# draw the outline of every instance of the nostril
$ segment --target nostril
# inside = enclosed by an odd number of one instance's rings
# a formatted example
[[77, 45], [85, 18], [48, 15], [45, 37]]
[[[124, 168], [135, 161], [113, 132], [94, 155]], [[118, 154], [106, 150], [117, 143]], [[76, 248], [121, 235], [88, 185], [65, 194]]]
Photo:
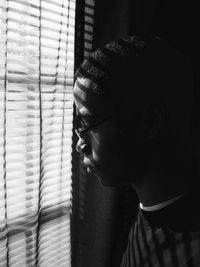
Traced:
[[88, 144], [84, 144], [79, 148], [81, 149], [81, 153], [86, 154], [84, 155], [89, 155], [91, 152], [91, 148]]
[[81, 139], [79, 139], [77, 143], [76, 148], [77, 152], [88, 155], [89, 154], [91, 153], [91, 148], [86, 142], [85, 144], [85, 140]]

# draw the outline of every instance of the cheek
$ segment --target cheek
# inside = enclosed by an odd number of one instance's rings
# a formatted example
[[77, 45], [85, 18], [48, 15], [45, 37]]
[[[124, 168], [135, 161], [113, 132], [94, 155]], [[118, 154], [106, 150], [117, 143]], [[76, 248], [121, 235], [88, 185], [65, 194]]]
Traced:
[[96, 162], [100, 161], [102, 157], [102, 153], [104, 153], [104, 151], [102, 151], [103, 147], [104, 147], [103, 145], [103, 141], [101, 135], [97, 134], [99, 133], [91, 133], [91, 140], [92, 156], [93, 160]]
[[105, 136], [93, 133], [92, 138], [91, 147], [92, 145], [92, 156], [94, 161], [99, 162], [105, 163], [105, 161], [112, 161], [115, 157], [115, 161], [118, 156], [118, 140], [113, 134], [109, 135], [108, 134]]
[[100, 127], [95, 131], [91, 132], [91, 136], [90, 142], [92, 150], [92, 155], [91, 155], [94, 161], [101, 163], [99, 164], [107, 165], [107, 163], [115, 161], [120, 157], [121, 157], [120, 152], [120, 146], [124, 147], [123, 146], [124, 142], [122, 138], [123, 137], [118, 136], [117, 133], [120, 133], [119, 129], [114, 121], [109, 121], [106, 123], [101, 127]]

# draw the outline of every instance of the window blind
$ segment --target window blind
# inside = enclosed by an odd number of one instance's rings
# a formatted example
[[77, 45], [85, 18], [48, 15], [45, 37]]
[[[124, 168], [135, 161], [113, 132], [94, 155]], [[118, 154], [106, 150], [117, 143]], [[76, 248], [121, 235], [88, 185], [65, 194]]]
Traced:
[[70, 266], [70, 221], [71, 199], [71, 157], [72, 135], [73, 103], [72, 95], [74, 64], [74, 32], [75, 0], [0, 0], [0, 266]]
[[94, 14], [95, 1], [93, 0], [85, 0], [84, 17], [84, 58], [87, 58], [92, 51], [93, 35]]

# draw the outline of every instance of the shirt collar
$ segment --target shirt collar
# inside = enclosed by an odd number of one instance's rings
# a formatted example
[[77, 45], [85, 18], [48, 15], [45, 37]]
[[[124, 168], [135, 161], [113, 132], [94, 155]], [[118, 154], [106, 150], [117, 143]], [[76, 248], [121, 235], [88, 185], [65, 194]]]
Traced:
[[146, 211], [156, 211], [161, 209], [171, 204], [177, 200], [184, 196], [184, 194], [180, 195], [171, 199], [168, 200], [152, 206], [143, 206], [143, 205], [140, 201], [140, 209]]

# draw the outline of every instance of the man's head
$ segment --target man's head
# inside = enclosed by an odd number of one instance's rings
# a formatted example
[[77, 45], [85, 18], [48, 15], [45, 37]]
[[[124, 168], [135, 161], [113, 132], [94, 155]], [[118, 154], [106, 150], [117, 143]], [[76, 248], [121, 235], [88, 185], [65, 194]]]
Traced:
[[138, 36], [131, 36], [108, 44], [94, 52], [81, 65], [76, 74], [76, 80], [74, 88], [74, 96], [77, 114], [85, 128], [95, 126], [80, 137], [76, 148], [83, 156], [83, 161], [88, 168], [93, 170], [104, 185], [114, 186], [129, 183], [136, 183], [154, 166], [165, 168], [163, 164], [167, 160], [179, 161], [189, 139], [193, 97], [193, 78], [191, 68], [185, 57], [169, 45], [157, 38], [143, 39]]

